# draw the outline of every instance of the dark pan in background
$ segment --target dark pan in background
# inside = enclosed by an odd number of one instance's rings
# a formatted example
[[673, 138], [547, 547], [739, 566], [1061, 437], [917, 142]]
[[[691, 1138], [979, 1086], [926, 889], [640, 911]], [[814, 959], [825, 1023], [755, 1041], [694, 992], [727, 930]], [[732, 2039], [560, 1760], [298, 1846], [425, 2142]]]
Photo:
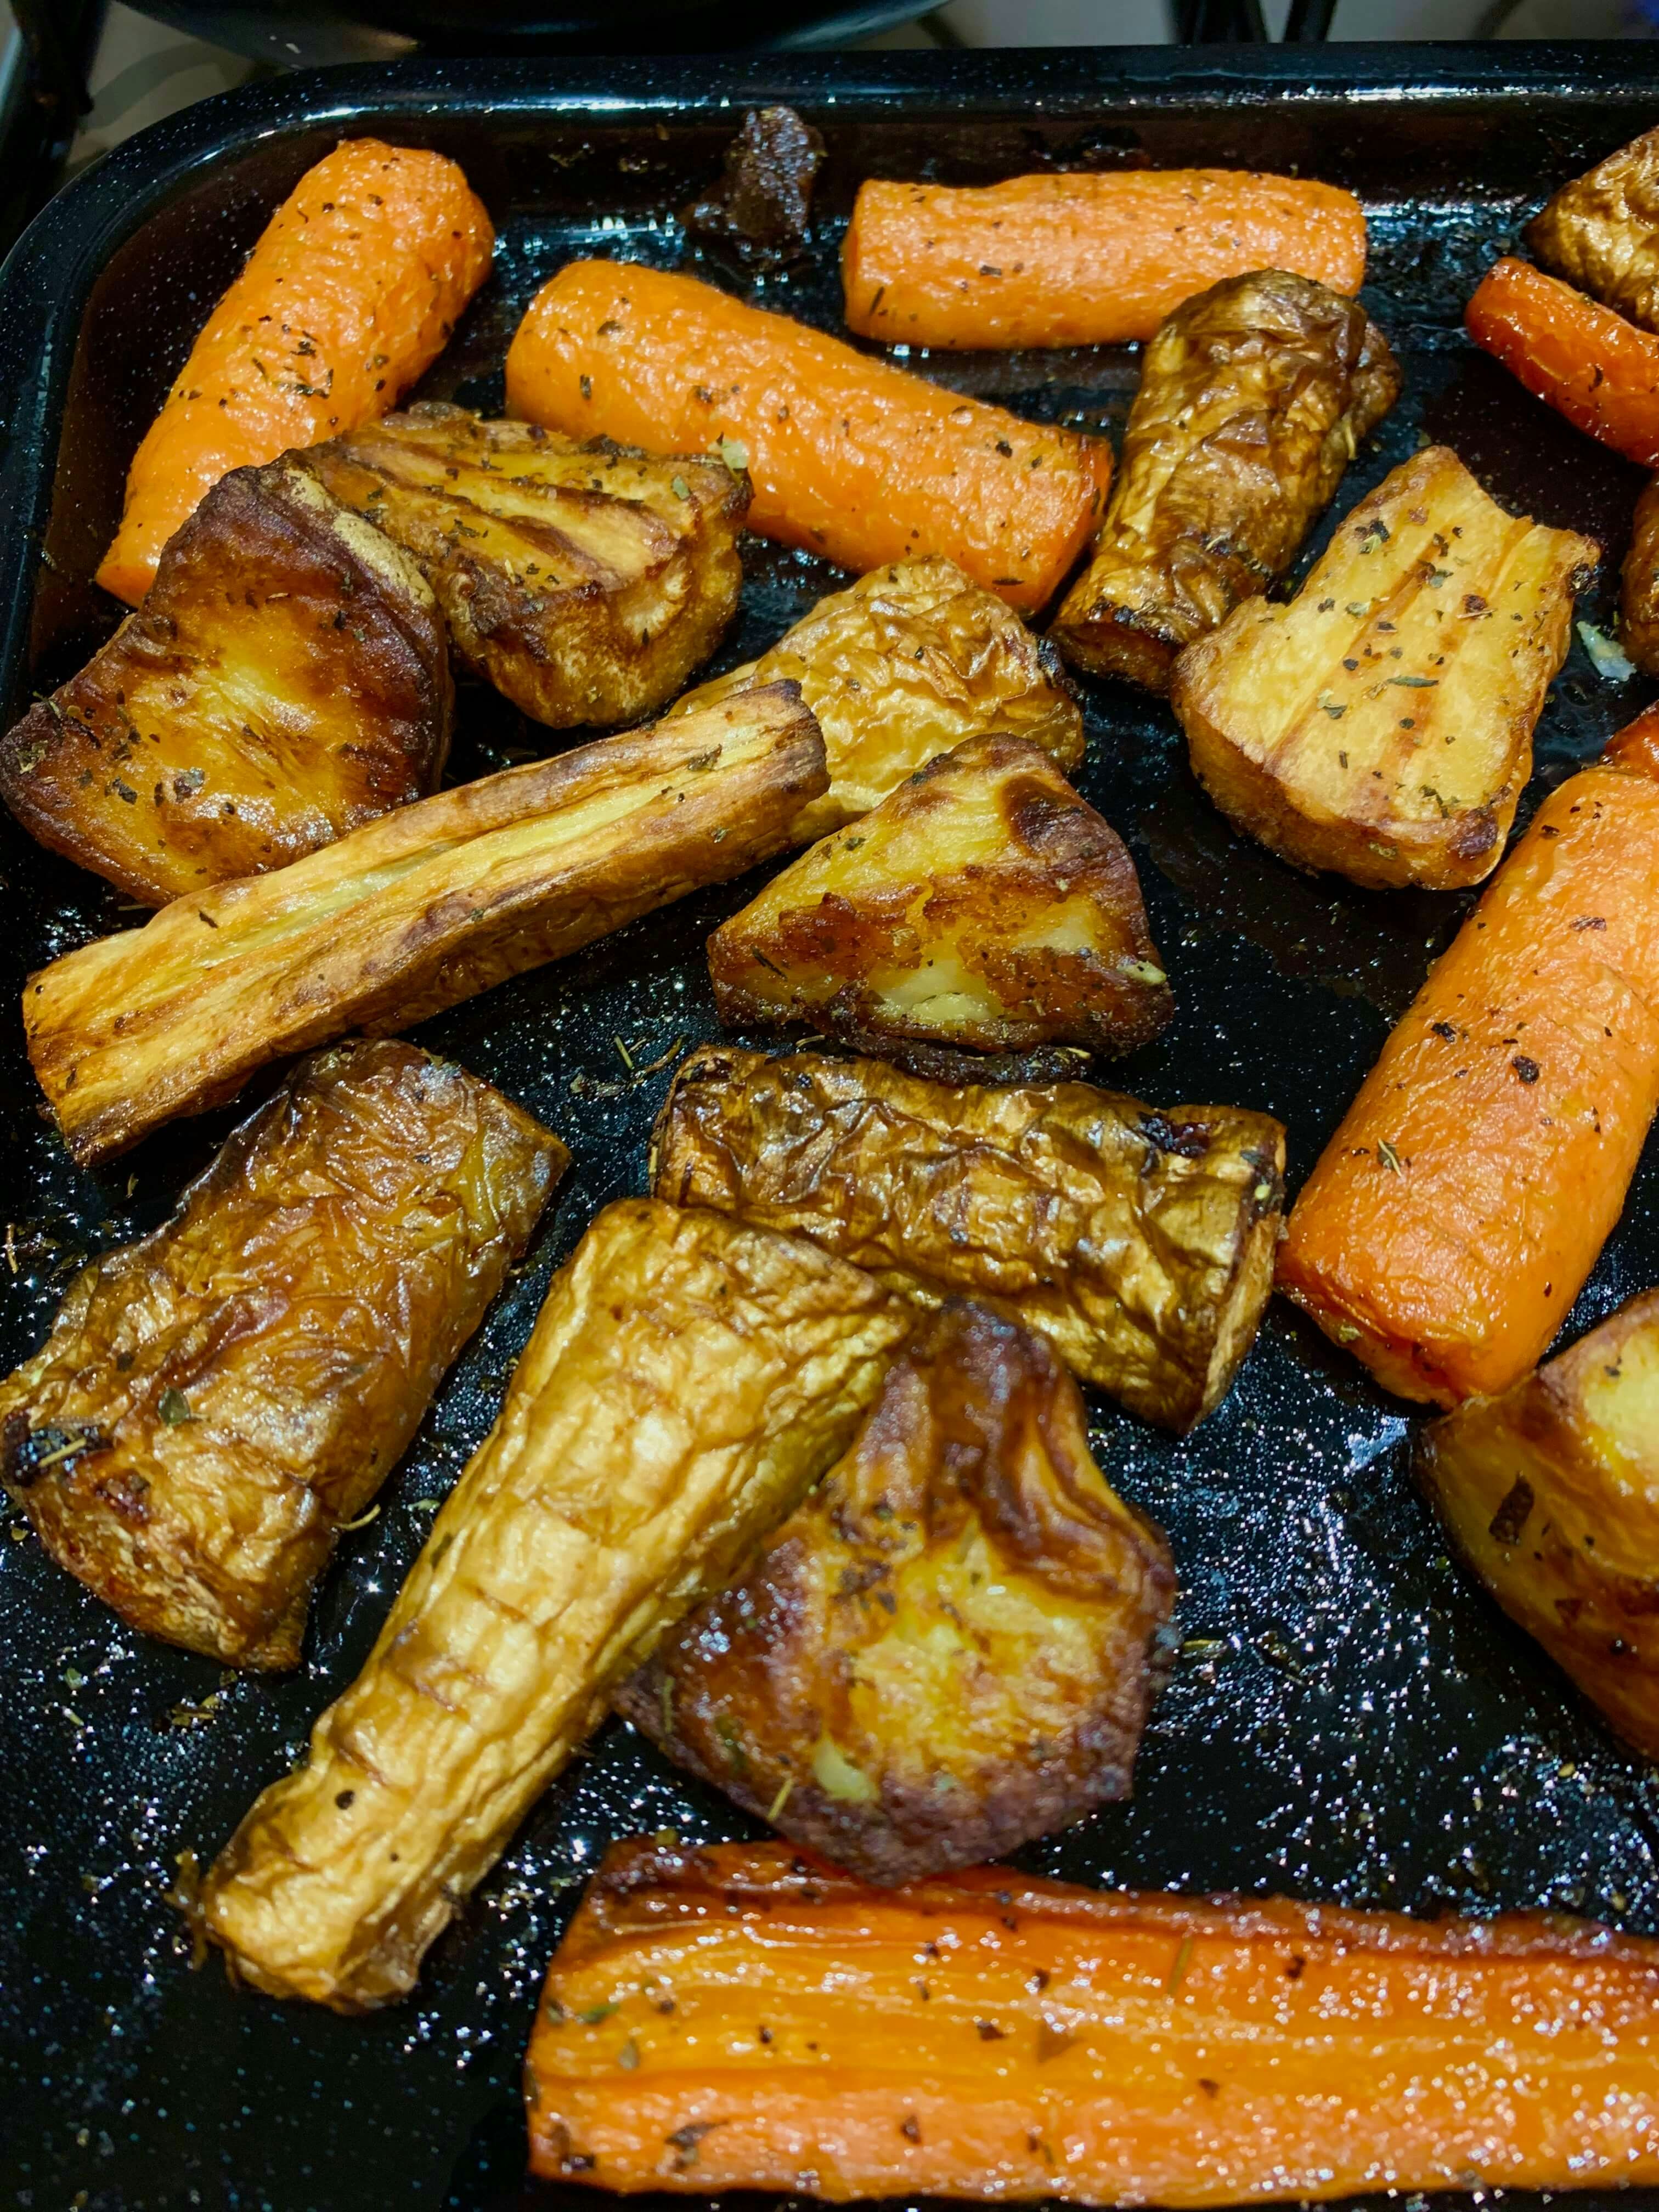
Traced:
[[[815, 259], [764, 297], [833, 327], [836, 238], [858, 181], [871, 172], [977, 181], [1035, 167], [1210, 162], [1310, 171], [1360, 191], [1373, 217], [1370, 306], [1405, 356], [1407, 393], [1341, 488], [1344, 510], [1427, 434], [1449, 441], [1498, 498], [1604, 541], [1603, 576], [1580, 611], [1606, 627], [1638, 475], [1559, 423], [1462, 340], [1460, 310], [1479, 272], [1547, 189], [1659, 118], [1659, 54], [1508, 46], [577, 64], [412, 64], [272, 82], [191, 110], [122, 148], [46, 210], [0, 278], [0, 700], [10, 715], [110, 631], [115, 610], [86, 581], [116, 521], [125, 464], [206, 311], [283, 192], [343, 132], [369, 131], [456, 155], [501, 226], [498, 269], [428, 389], [495, 406], [506, 338], [538, 282], [576, 252], [678, 261], [672, 210], [709, 180], [747, 104], [793, 100], [829, 141]], [[356, 1668], [444, 1492], [493, 1416], [550, 1273], [599, 1203], [642, 1184], [644, 1135], [668, 1078], [632, 1081], [616, 1041], [640, 1064], [714, 1031], [700, 945], [753, 884], [709, 893], [448, 1013], [418, 1033], [550, 1121], [574, 1146], [574, 1168], [530, 1264], [459, 1364], [368, 1527], [349, 1535], [317, 1601], [304, 1668], [289, 1680], [235, 1678], [131, 1633], [0, 1522], [0, 2207], [494, 2212], [594, 2197], [524, 2185], [519, 2073], [538, 1980], [584, 1873], [614, 1834], [669, 1827], [701, 1838], [744, 1833], [743, 1820], [614, 1723], [546, 1797], [401, 2007], [359, 2022], [232, 1993], [216, 1961], [197, 1972], [167, 1894], [180, 1850], [210, 1854]], [[1097, 1401], [1094, 1443], [1111, 1480], [1170, 1528], [1182, 1573], [1183, 1650], [1144, 1747], [1137, 1797], [1024, 1853], [1026, 1866], [1089, 1882], [1268, 1892], [1425, 1911], [1547, 1905], [1659, 1930], [1659, 1776], [1619, 1750], [1546, 1659], [1454, 1571], [1407, 1479], [1407, 1412], [1277, 1302], [1233, 1396], [1191, 1439], [1170, 1440]], [[1091, 687], [1085, 791], [1129, 839], [1178, 997], [1170, 1031], [1109, 1078], [1162, 1105], [1223, 1099], [1281, 1115], [1299, 1181], [1468, 901], [1437, 894], [1368, 894], [1296, 874], [1232, 835], [1193, 787], [1169, 713], [1125, 688]], [[70, 1167], [26, 1067], [15, 996], [27, 969], [136, 915], [2, 823], [0, 1358], [32, 1348], [81, 1258], [156, 1224], [234, 1117], [179, 1125], [95, 1177]], [[927, 374], [1036, 415], [1120, 426], [1138, 371], [1127, 351], [929, 359]], [[1537, 794], [1646, 702], [1652, 687], [1601, 681], [1577, 642], [1540, 726]], [[756, 543], [727, 664], [766, 643], [836, 578], [821, 563]], [[1659, 1162], [1651, 1155], [1571, 1330], [1659, 1279]], [[458, 774], [559, 742], [475, 693], [463, 698]]]

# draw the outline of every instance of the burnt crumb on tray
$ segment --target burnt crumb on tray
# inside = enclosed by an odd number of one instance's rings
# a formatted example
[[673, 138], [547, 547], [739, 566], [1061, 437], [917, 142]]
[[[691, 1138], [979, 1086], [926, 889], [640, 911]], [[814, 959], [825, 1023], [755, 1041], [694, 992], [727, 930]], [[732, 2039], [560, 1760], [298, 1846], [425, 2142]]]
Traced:
[[821, 134], [789, 106], [774, 106], [747, 112], [741, 132], [726, 148], [721, 179], [704, 196], [683, 211], [683, 221], [695, 240], [722, 246], [748, 269], [761, 272], [779, 269], [799, 256], [806, 247], [812, 188], [825, 151]]

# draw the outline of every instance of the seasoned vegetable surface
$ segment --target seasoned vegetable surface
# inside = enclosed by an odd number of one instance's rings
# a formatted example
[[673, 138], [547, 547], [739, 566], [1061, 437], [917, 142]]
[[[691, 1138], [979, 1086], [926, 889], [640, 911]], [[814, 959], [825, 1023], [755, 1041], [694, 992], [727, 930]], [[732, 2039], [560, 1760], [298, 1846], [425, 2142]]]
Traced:
[[1525, 262], [1506, 257], [1494, 264], [1468, 301], [1464, 319], [1474, 343], [1495, 356], [1530, 392], [1561, 413], [1574, 427], [1648, 467], [1659, 467], [1659, 339], [1578, 290]]
[[1650, 130], [1561, 188], [1525, 228], [1526, 243], [1542, 265], [1650, 331], [1659, 331], [1659, 127]]

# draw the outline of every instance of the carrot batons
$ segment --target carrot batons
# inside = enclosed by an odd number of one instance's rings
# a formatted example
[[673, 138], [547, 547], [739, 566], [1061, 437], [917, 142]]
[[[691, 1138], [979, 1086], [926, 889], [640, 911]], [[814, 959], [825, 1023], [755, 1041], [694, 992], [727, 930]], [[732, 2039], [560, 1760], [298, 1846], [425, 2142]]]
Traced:
[[1659, 1943], [1540, 1913], [1434, 1922], [1297, 1904], [1092, 1892], [994, 1867], [882, 1893], [775, 1843], [691, 1850], [634, 1841], [612, 1847], [552, 1963], [526, 2073], [533, 2170], [614, 2191], [764, 2189], [830, 2198], [938, 2196], [1185, 2207], [1347, 2195], [1358, 2190], [1631, 2185], [1659, 2181]]
[[236, 466], [268, 462], [289, 448], [312, 446], [391, 410], [443, 349], [463, 308], [489, 271], [495, 235], [488, 216], [457, 164], [439, 155], [365, 138], [345, 141], [307, 173], [264, 230], [240, 275], [220, 300], [131, 465], [123, 521], [96, 579], [114, 595], [137, 605], [149, 588], [162, 547], [213, 483]]
[[1349, 192], [1316, 181], [1242, 171], [1200, 169], [1026, 175], [974, 189], [872, 179], [861, 185], [842, 251], [846, 321], [855, 332], [890, 343], [956, 349], [1084, 345], [1148, 339], [1181, 302], [1220, 280], [1257, 270], [1289, 270], [1349, 295], [1358, 292], [1366, 268], [1366, 222], [1358, 201]]
[[1649, 467], [1659, 466], [1659, 337], [1639, 329], [1618, 313], [1528, 264], [1505, 257], [1492, 268], [1468, 304], [1465, 320], [1474, 342], [1500, 361], [1529, 392], [1557, 410], [1579, 429]]
[[783, 316], [750, 307], [694, 278], [634, 265], [592, 261], [567, 264], [538, 294], [511, 344], [506, 371], [509, 410], [550, 428], [672, 453], [720, 449], [751, 475], [750, 527], [860, 572], [916, 555], [941, 554], [1018, 608], [1032, 611], [1048, 601], [1092, 532], [1111, 475], [1108, 443], [1027, 421], [933, 385]]

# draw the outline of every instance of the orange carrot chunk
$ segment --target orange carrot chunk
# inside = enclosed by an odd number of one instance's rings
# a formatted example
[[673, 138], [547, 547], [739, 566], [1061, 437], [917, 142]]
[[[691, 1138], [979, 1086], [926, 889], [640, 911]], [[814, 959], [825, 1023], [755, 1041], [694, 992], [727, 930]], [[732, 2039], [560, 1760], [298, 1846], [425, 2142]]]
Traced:
[[161, 549], [213, 484], [231, 470], [322, 441], [389, 411], [442, 350], [465, 305], [489, 273], [495, 237], [488, 215], [453, 161], [367, 138], [344, 142], [307, 172], [263, 232], [241, 273], [216, 305], [131, 465], [123, 521], [96, 578], [108, 591], [136, 605], [149, 587]]
[[1508, 258], [1499, 260], [1484, 278], [1466, 308], [1466, 325], [1475, 343], [1499, 360], [1530, 392], [1553, 406], [1577, 428], [1649, 467], [1659, 466], [1659, 337], [1639, 329], [1620, 313], [1527, 263]]
[[566, 265], [538, 294], [512, 343], [506, 370], [510, 411], [568, 434], [601, 434], [662, 454], [720, 448], [752, 478], [750, 527], [860, 572], [913, 556], [941, 554], [1018, 609], [1033, 611], [1049, 599], [1095, 528], [1112, 467], [1109, 443], [1024, 421], [859, 353], [842, 342], [782, 316], [749, 307], [696, 278], [626, 264], [587, 261]]
[[1556, 1333], [1618, 1218], [1659, 1100], [1659, 762], [1646, 774], [1640, 737], [1630, 737], [1552, 793], [1395, 1030], [1297, 1200], [1279, 1260], [1279, 1285], [1393, 1391], [1451, 1407], [1470, 1394], [1500, 1394], [1534, 1365]]
[[843, 2199], [918, 2195], [1194, 2207], [1382, 2190], [1626, 2185], [1659, 2181], [1659, 1943], [1540, 1913], [1431, 1922], [1291, 1903], [1091, 1892], [996, 1868], [880, 1892], [775, 1843], [691, 1850], [635, 1841], [612, 1847], [555, 1957], [533, 2032], [526, 2076], [533, 2170], [614, 2191], [760, 2189]]
[[1300, 273], [1347, 295], [1358, 292], [1366, 267], [1366, 218], [1353, 194], [1319, 182], [1245, 171], [1176, 170], [1020, 176], [980, 189], [870, 179], [860, 187], [842, 251], [846, 321], [855, 332], [889, 343], [939, 348], [1048, 347], [1147, 340], [1182, 301], [1222, 279], [1269, 268]]

